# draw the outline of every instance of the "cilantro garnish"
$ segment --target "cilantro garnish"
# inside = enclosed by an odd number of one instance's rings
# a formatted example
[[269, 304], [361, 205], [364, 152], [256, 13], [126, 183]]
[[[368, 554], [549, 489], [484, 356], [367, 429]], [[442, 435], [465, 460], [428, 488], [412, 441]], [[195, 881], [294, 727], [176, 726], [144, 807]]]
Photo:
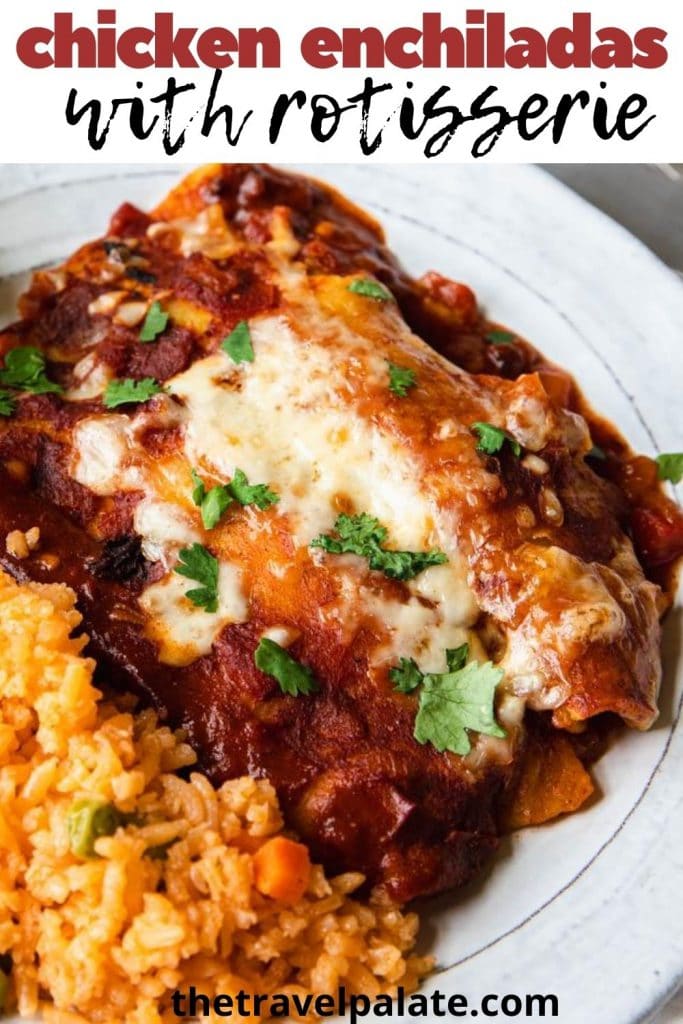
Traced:
[[227, 509], [233, 502], [227, 488], [219, 485], [210, 489], [203, 498], [200, 504], [200, 510], [203, 523], [205, 529], [209, 530], [214, 528], [220, 520]]
[[243, 506], [252, 505], [264, 510], [279, 501], [279, 496], [264, 484], [250, 485], [246, 476], [242, 470], [236, 469], [232, 481], [225, 485], [218, 485], [208, 490], [195, 470], [192, 470], [193, 489], [192, 500], [200, 509], [204, 526], [207, 530], [215, 527], [231, 503], [236, 501]]
[[387, 529], [381, 525], [377, 519], [365, 513], [350, 516], [343, 513], [337, 517], [334, 527], [339, 536], [339, 540], [334, 540], [324, 535], [314, 541], [312, 546], [319, 546], [333, 553], [343, 553], [345, 548], [363, 547], [374, 544], [378, 546], [383, 543], [388, 534]]
[[485, 335], [486, 342], [496, 345], [505, 345], [512, 344], [515, 340], [515, 335], [510, 332], [503, 330], [492, 330]]
[[127, 379], [117, 379], [110, 381], [105, 391], [103, 401], [106, 408], [111, 409], [121, 405], [146, 402], [155, 395], [161, 393], [164, 389], [152, 378], [144, 378], [139, 380]]
[[220, 346], [230, 357], [237, 364], [254, 361], [254, 351], [248, 324], [246, 321], [241, 321], [223, 341]]
[[683, 453], [663, 453], [656, 457], [656, 461], [658, 468], [658, 475], [660, 480], [666, 480], [678, 485], [683, 478]]
[[7, 417], [12, 415], [16, 407], [16, 403], [10, 392], [4, 390], [0, 390], [0, 416]]
[[293, 696], [306, 695], [316, 692], [319, 687], [311, 669], [295, 660], [286, 650], [272, 640], [264, 637], [260, 641], [254, 655], [254, 662], [259, 669], [266, 674], [276, 679], [283, 693]]
[[162, 309], [160, 302], [154, 301], [149, 308], [139, 335], [139, 340], [144, 343], [153, 342], [166, 329], [170, 315]]
[[[409, 693], [416, 689], [424, 681], [425, 675], [419, 668], [415, 660], [402, 657], [398, 666], [389, 671], [389, 677], [397, 691], [403, 693]], [[445, 652], [448, 672], [453, 673], [459, 671], [465, 667], [468, 657], [469, 645], [466, 643], [454, 649], [447, 649]]]
[[194, 504], [200, 507], [206, 495], [206, 487], [195, 469], [190, 470], [193, 483], [192, 498]]
[[190, 547], [182, 549], [179, 553], [179, 562], [174, 571], [178, 574], [186, 577], [200, 584], [199, 588], [187, 591], [185, 595], [195, 606], [202, 607], [208, 612], [213, 613], [217, 611], [218, 603], [218, 561], [204, 546], [198, 543], [194, 543]]
[[48, 379], [45, 369], [46, 363], [45, 355], [37, 348], [30, 346], [13, 348], [7, 352], [4, 359], [5, 367], [0, 372], [0, 384], [19, 390], [36, 394], [55, 393], [61, 393], [63, 389], [60, 385]]
[[397, 667], [393, 668], [389, 671], [389, 677], [396, 691], [406, 694], [411, 692], [417, 688], [423, 681], [424, 676], [414, 659], [409, 659], [402, 657]]
[[213, 529], [217, 524], [233, 500], [227, 487], [219, 485], [207, 490], [204, 484], [195, 470], [192, 470], [192, 478], [194, 485], [192, 493], [192, 501], [200, 508], [204, 529]]
[[494, 704], [495, 689], [503, 677], [503, 672], [491, 663], [480, 664], [475, 662], [466, 663], [468, 648], [467, 644], [446, 653], [449, 670], [444, 673], [422, 673], [414, 661], [402, 658], [399, 667], [389, 671], [390, 678], [398, 692], [409, 693], [419, 688], [419, 703], [414, 732], [415, 739], [422, 744], [431, 743], [439, 752], [449, 751], [463, 756], [469, 753], [471, 744], [468, 732], [473, 731], [500, 738], [507, 734], [495, 721]]
[[387, 288], [378, 282], [368, 278], [360, 278], [352, 281], [348, 286], [349, 291], [356, 294], [383, 302], [393, 300], [393, 295]]
[[601, 447], [597, 445], [593, 445], [586, 455], [586, 458], [594, 459], [600, 461], [605, 461], [607, 458], [606, 452]]
[[427, 552], [416, 552], [385, 550], [374, 552], [369, 556], [369, 562], [370, 568], [381, 571], [389, 578], [405, 581], [414, 578], [427, 568], [445, 563], [447, 559], [446, 555], [438, 549], [434, 549]]
[[332, 554], [352, 553], [366, 558], [371, 569], [380, 571], [390, 578], [400, 580], [411, 580], [428, 567], [445, 563], [447, 556], [436, 548], [427, 552], [415, 552], [391, 550], [382, 547], [389, 532], [374, 518], [365, 513], [351, 516], [342, 513], [336, 520], [334, 526], [337, 537], [323, 534], [317, 537], [311, 542], [311, 547], [319, 547]]
[[448, 670], [450, 672], [455, 672], [464, 668], [467, 662], [469, 651], [469, 646], [467, 642], [454, 649], [446, 649], [445, 653]]
[[227, 485], [231, 495], [234, 499], [244, 506], [253, 504], [261, 510], [266, 509], [280, 500], [278, 495], [269, 489], [266, 484], [250, 485], [247, 477], [241, 469], [236, 468], [231, 482]]
[[505, 737], [506, 732], [496, 723], [493, 704], [495, 690], [503, 675], [502, 670], [495, 668], [490, 662], [482, 665], [472, 662], [457, 672], [425, 676], [420, 695], [414, 735], [421, 744], [430, 743], [441, 752], [447, 750], [463, 756], [470, 752], [471, 744], [468, 734], [469, 730], [500, 738]]
[[388, 362], [389, 375], [390, 379], [389, 388], [393, 393], [400, 397], [406, 397], [410, 389], [416, 386], [417, 380], [417, 374], [411, 369], [407, 368]]
[[477, 422], [472, 424], [471, 429], [479, 435], [479, 440], [476, 446], [477, 450], [486, 454], [493, 455], [501, 451], [506, 441], [508, 442], [515, 456], [519, 457], [521, 454], [521, 444], [504, 430], [486, 422]]

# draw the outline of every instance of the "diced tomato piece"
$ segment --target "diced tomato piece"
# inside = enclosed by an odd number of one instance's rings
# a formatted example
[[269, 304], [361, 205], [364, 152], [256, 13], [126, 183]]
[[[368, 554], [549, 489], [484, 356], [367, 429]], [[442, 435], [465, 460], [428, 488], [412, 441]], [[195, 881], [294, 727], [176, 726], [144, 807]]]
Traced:
[[632, 528], [636, 546], [643, 559], [651, 566], [661, 566], [672, 562], [683, 554], [683, 515], [674, 508], [668, 509], [664, 512], [657, 509], [640, 507], [635, 509], [632, 516]]

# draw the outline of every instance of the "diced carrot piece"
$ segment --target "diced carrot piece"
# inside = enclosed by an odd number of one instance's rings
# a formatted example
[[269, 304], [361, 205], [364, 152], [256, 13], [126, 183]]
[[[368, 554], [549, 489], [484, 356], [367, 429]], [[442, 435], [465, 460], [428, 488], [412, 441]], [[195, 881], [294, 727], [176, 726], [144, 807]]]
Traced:
[[594, 788], [591, 778], [576, 754], [569, 739], [561, 734], [548, 733], [541, 737], [531, 737], [525, 752], [519, 781], [504, 818], [504, 827], [509, 830], [542, 823], [565, 813], [570, 813], [578, 809], [593, 792]]
[[255, 854], [253, 859], [254, 871], [254, 880], [256, 887], [262, 894], [283, 902], [292, 904], [297, 902], [303, 895], [308, 884], [311, 866], [308, 850], [304, 845], [282, 836], [276, 836], [265, 843]]

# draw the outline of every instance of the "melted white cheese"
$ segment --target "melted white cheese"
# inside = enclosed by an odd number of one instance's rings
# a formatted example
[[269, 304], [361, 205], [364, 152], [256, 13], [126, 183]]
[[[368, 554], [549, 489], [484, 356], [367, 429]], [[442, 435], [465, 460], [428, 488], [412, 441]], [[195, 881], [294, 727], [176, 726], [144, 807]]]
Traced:
[[[479, 611], [466, 579], [466, 567], [453, 540], [454, 533], [421, 481], [421, 466], [406, 444], [363, 412], [353, 376], [361, 376], [365, 386], [388, 387], [387, 367], [375, 344], [318, 308], [313, 297], [298, 295], [307, 305], [296, 331], [284, 317], [262, 316], [249, 322], [255, 361], [236, 366], [223, 351], [200, 360], [168, 382], [168, 392], [183, 404], [173, 410], [141, 407], [134, 416], [106, 415], [84, 420], [77, 428], [75, 478], [99, 494], [114, 494], [119, 488], [144, 490], [144, 499], [136, 506], [134, 524], [147, 558], [165, 564], [167, 576], [145, 590], [140, 603], [152, 618], [147, 632], [159, 643], [161, 660], [184, 664], [207, 653], [223, 625], [246, 619], [251, 584], [234, 567], [222, 561], [220, 607], [214, 615], [193, 607], [184, 595], [191, 585], [173, 572], [180, 548], [194, 542], [209, 543], [195, 516], [156, 492], [153, 473], [135, 433], [156, 417], [173, 416], [183, 427], [183, 444], [187, 462], [227, 482], [240, 467], [252, 483], [265, 483], [280, 495], [274, 514], [285, 519], [296, 546], [309, 550], [314, 565], [330, 567], [348, 583], [336, 605], [320, 610], [323, 618], [335, 618], [345, 633], [370, 615], [377, 623], [378, 642], [371, 657], [374, 664], [396, 663], [400, 657], [414, 657], [427, 671], [445, 669], [445, 649], [468, 642]], [[388, 531], [387, 546], [415, 552], [437, 547], [447, 553], [448, 563], [428, 570], [409, 583], [405, 602], [366, 586], [368, 563], [356, 557], [339, 558], [308, 547], [315, 536], [331, 531], [340, 510], [366, 513], [377, 518]], [[266, 527], [261, 513], [244, 510], [249, 531], [260, 531]], [[286, 287], [297, 288], [293, 271]], [[396, 317], [396, 331], [406, 329]]]
[[429, 568], [418, 576], [410, 585], [414, 593], [444, 609], [459, 609], [463, 621], [474, 621], [479, 611], [474, 595], [467, 582], [464, 565], [456, 560], [455, 566], [452, 562]]
[[360, 594], [361, 601], [367, 612], [373, 614], [381, 625], [388, 633], [388, 639], [377, 647], [373, 653], [373, 664], [396, 665], [401, 657], [414, 658], [423, 671], [442, 672], [447, 670], [445, 650], [469, 642], [469, 617], [463, 614], [463, 606], [432, 606], [424, 604], [412, 596], [406, 603], [374, 595]]
[[126, 460], [130, 452], [131, 443], [130, 424], [127, 418], [121, 415], [112, 414], [89, 417], [79, 422], [75, 427], [73, 448], [76, 458], [72, 473], [75, 480], [95, 493], [104, 496], [112, 494], [119, 488], [131, 489], [123, 479]]
[[113, 377], [113, 373], [110, 367], [99, 358], [97, 352], [92, 352], [79, 361], [74, 368], [72, 386], [65, 392], [65, 398], [71, 401], [87, 400], [97, 397], [102, 394]]
[[219, 202], [206, 207], [193, 218], [156, 222], [147, 229], [148, 236], [154, 239], [172, 232], [177, 237], [179, 250], [185, 257], [196, 252], [201, 252], [211, 259], [225, 259], [241, 247], [241, 240], [233, 234], [225, 220], [222, 208]]
[[188, 516], [180, 507], [171, 503], [153, 498], [145, 498], [136, 507], [134, 514], [134, 530], [143, 538], [142, 547], [145, 557], [152, 562], [159, 561], [167, 563], [171, 549], [192, 544], [201, 540], [201, 536]]
[[179, 417], [174, 410], [162, 406], [154, 415], [143, 406], [132, 419], [119, 414], [103, 415], [85, 419], [76, 426], [74, 450], [77, 454], [72, 474], [76, 480], [100, 495], [111, 495], [120, 490], [140, 489], [145, 494], [135, 508], [132, 525], [141, 538], [143, 553], [148, 560], [164, 564], [167, 573], [161, 580], [147, 587], [140, 598], [140, 605], [149, 617], [146, 634], [158, 644], [160, 660], [168, 664], [185, 665], [208, 653], [217, 636], [226, 625], [247, 620], [247, 603], [239, 568], [223, 561], [219, 567], [218, 608], [214, 614], [196, 607], [184, 596], [195, 584], [174, 572], [180, 549], [203, 540], [202, 534], [184, 507], [157, 494], [148, 458], [137, 436], [139, 431], [150, 423], [150, 416], [159, 423], [175, 422]]
[[[606, 570], [604, 566], [586, 564], [562, 548], [551, 546], [541, 552], [536, 552], [530, 569], [529, 584], [532, 597], [537, 581], [553, 576], [566, 582], [566, 605], [558, 612], [546, 613], [541, 602], [536, 603], [531, 614], [526, 617], [518, 628], [508, 630], [506, 653], [500, 664], [505, 673], [505, 686], [516, 695], [524, 697], [534, 710], [556, 709], [566, 698], [570, 683], [559, 674], [557, 655], [563, 657], [594, 641], [615, 642], [625, 633], [627, 626], [626, 614], [605, 583]], [[553, 678], [556, 685], [548, 685]]]
[[247, 605], [242, 586], [241, 574], [235, 566], [223, 562], [219, 569], [218, 592], [218, 607], [214, 614], [194, 605], [185, 596], [186, 592], [198, 586], [190, 580], [172, 572], [158, 582], [147, 587], [140, 598], [140, 605], [150, 617], [147, 633], [159, 646], [159, 657], [162, 662], [172, 665], [188, 665], [201, 654], [208, 653], [216, 637], [226, 625], [245, 621], [247, 614]]
[[[169, 383], [169, 390], [183, 400], [188, 411], [185, 448], [190, 464], [207, 466], [226, 481], [241, 467], [253, 482], [265, 482], [281, 496], [277, 510], [289, 516], [299, 546], [306, 546], [317, 534], [331, 530], [339, 510], [339, 498], [350, 500], [357, 511], [374, 515], [388, 528], [391, 546], [421, 550], [438, 543], [433, 510], [420, 488], [417, 471], [398, 442], [355, 412], [349, 382], [337, 368], [337, 348], [298, 338], [283, 318], [270, 317], [251, 322], [255, 361], [236, 368], [222, 352], [199, 361]], [[379, 359], [378, 372], [386, 373], [386, 365]]]
[[[417, 551], [438, 547], [448, 554], [448, 564], [427, 570], [409, 585], [415, 596], [404, 603], [356, 588], [359, 566], [347, 562], [350, 585], [344, 598], [324, 611], [324, 617], [337, 617], [348, 628], [362, 615], [374, 615], [386, 635], [373, 656], [375, 663], [396, 662], [400, 656], [414, 657], [433, 671], [445, 667], [444, 649], [464, 643], [479, 611], [466, 579], [466, 569], [438, 512], [420, 482], [420, 469], [400, 442], [356, 411], [349, 382], [340, 368], [340, 353], [357, 352], [367, 376], [386, 384], [386, 362], [371, 351], [369, 343], [355, 335], [330, 342], [330, 324], [320, 317], [323, 338], [297, 336], [283, 317], [264, 317], [249, 324], [256, 359], [236, 368], [222, 352], [201, 360], [169, 383], [169, 391], [182, 400], [186, 408], [185, 451], [190, 464], [204, 466], [226, 481], [240, 467], [252, 482], [266, 483], [280, 495], [277, 512], [287, 516], [297, 546], [307, 547], [316, 535], [330, 531], [342, 506], [375, 516], [388, 530], [388, 546]], [[323, 564], [330, 557], [315, 548], [310, 552], [315, 564]], [[344, 572], [345, 560], [335, 559], [339, 572]]]

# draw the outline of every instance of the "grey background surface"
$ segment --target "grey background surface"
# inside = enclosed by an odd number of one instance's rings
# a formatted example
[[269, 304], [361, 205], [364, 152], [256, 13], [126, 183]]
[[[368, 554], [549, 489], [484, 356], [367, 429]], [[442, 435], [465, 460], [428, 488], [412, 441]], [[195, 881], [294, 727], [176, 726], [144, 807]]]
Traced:
[[556, 164], [544, 168], [624, 226], [642, 241], [664, 261], [683, 275], [683, 168], [679, 165], [616, 165]]

